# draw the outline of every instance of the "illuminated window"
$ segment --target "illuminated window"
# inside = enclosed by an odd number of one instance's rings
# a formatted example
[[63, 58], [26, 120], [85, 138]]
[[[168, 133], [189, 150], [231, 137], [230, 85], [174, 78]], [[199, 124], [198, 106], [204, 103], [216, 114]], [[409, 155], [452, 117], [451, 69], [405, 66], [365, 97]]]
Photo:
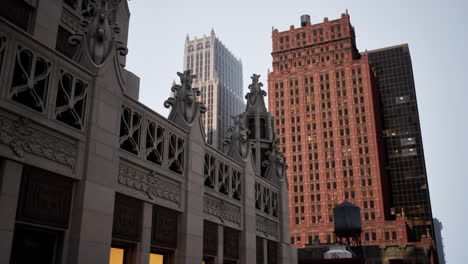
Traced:
[[109, 264], [123, 264], [124, 262], [124, 253], [125, 253], [124, 249], [120, 248], [116, 248], [112, 247], [110, 251], [110, 255]]
[[151, 253], [150, 254], [150, 259], [149, 264], [163, 264], [165, 259], [165, 256], [161, 254]]

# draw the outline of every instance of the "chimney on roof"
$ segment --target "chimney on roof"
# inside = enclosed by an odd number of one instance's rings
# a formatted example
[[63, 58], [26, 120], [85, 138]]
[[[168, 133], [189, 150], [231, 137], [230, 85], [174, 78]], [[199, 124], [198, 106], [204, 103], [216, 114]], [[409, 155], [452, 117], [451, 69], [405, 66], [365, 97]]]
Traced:
[[303, 27], [307, 25], [309, 23], [310, 25], [310, 15], [303, 15], [300, 17], [301, 21], [301, 26]]

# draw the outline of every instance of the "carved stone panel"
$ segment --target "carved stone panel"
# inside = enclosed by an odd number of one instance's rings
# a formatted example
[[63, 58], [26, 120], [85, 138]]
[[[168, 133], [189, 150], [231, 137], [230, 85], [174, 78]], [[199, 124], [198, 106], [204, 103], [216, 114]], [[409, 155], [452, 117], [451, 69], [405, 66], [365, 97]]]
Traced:
[[131, 165], [125, 161], [121, 161], [119, 171], [119, 176], [118, 180], [119, 184], [132, 188], [148, 196], [149, 199], [153, 200], [156, 198], [160, 198], [179, 205], [181, 198], [181, 191], [180, 184], [174, 181], [168, 179], [155, 173], [137, 166]]
[[203, 253], [204, 255], [216, 257], [217, 256], [218, 242], [218, 225], [215, 223], [208, 221], [204, 220], [203, 233]]
[[219, 220], [223, 223], [226, 221], [233, 223], [240, 226], [241, 220], [241, 215], [240, 208], [236, 206], [226, 202], [220, 199], [206, 195], [204, 197], [204, 213], [215, 217], [221, 219]]
[[256, 239], [256, 263], [259, 264], [263, 264], [264, 262], [264, 253], [263, 242], [263, 238], [257, 236]]
[[225, 227], [224, 228], [224, 248], [223, 246], [224, 251], [223, 251], [225, 260], [226, 259], [237, 260], [239, 259], [239, 253], [240, 235], [240, 231], [231, 228]]
[[274, 241], [268, 240], [267, 241], [268, 264], [274, 264], [278, 263], [278, 243]]
[[29, 154], [53, 161], [70, 168], [73, 170], [75, 166], [78, 150], [77, 144], [66, 141], [49, 133], [46, 133], [39, 129], [31, 123], [24, 119], [16, 120], [0, 115], [0, 143], [9, 146], [15, 155], [22, 158]]
[[154, 205], [153, 208], [153, 215], [152, 226], [151, 243], [152, 245], [166, 248], [175, 249], [177, 248], [178, 224], [179, 212], [166, 208], [160, 206]]
[[78, 32], [80, 29], [80, 20], [73, 14], [65, 8], [62, 11], [61, 22], [70, 28], [73, 29], [74, 32]]
[[70, 208], [73, 190], [73, 180], [69, 178], [36, 168], [28, 166], [24, 166], [17, 215], [17, 219], [22, 221], [54, 227], [66, 229], [68, 227], [70, 214]]
[[268, 237], [270, 236], [273, 237], [277, 238], [278, 236], [278, 232], [279, 226], [277, 222], [271, 220], [257, 214], [256, 219], [256, 228], [257, 232], [261, 233]]
[[112, 234], [114, 238], [118, 238], [138, 242], [141, 240], [142, 221], [143, 201], [127, 196], [117, 193], [116, 192], [115, 201], [113, 223], [113, 229]]

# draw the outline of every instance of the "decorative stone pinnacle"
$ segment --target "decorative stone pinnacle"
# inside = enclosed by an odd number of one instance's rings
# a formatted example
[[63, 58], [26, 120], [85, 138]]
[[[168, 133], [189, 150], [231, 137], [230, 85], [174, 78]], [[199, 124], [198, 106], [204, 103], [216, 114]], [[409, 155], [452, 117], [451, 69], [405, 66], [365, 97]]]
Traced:
[[125, 56], [128, 51], [122, 42], [116, 40], [114, 36], [120, 33], [120, 29], [115, 20], [117, 10], [122, 0], [90, 0], [88, 3], [88, 8], [82, 11], [81, 22], [82, 31], [69, 38], [70, 44], [74, 46], [79, 44], [81, 48], [74, 56], [74, 61], [80, 61], [83, 55], [88, 57], [88, 58], [95, 66], [100, 67], [106, 62], [112, 52], [116, 52], [119, 56]]
[[225, 150], [224, 152], [230, 157], [239, 161], [242, 161], [246, 159], [251, 148], [250, 143], [248, 138], [249, 130], [245, 128], [245, 119], [241, 114], [236, 116], [231, 116], [234, 121], [234, 125], [228, 129], [228, 134], [224, 142]]
[[182, 73], [178, 72], [177, 75], [180, 77], [181, 85], [174, 84], [170, 90], [175, 94], [163, 103], [166, 108], [172, 107], [168, 119], [184, 127], [184, 128], [191, 127], [194, 121], [199, 117], [199, 113], [206, 113], [206, 107], [200, 102], [196, 101], [196, 96], [200, 96], [200, 91], [196, 88], [192, 88], [192, 83], [196, 76], [191, 74], [191, 70], [187, 70]]
[[268, 178], [273, 179], [275, 175], [279, 180], [283, 180], [286, 173], [287, 166], [284, 160], [284, 155], [279, 149], [279, 142], [276, 138], [272, 143], [272, 146], [271, 151], [266, 152], [268, 159], [264, 161], [263, 160], [262, 166], [267, 167], [266, 176]]
[[253, 74], [251, 78], [253, 82], [247, 87], [251, 90], [250, 91], [245, 97], [247, 100], [246, 112], [252, 111], [267, 112], [266, 106], [265, 105], [264, 98], [267, 94], [263, 89], [262, 91], [263, 84], [259, 81], [260, 75], [256, 74]]

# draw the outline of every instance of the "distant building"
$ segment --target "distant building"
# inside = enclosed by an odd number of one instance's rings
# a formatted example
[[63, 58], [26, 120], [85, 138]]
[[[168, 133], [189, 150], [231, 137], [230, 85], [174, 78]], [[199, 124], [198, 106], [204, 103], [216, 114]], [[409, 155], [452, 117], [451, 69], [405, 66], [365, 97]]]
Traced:
[[188, 36], [185, 42], [184, 63], [184, 70], [191, 70], [192, 74], [196, 76], [193, 86], [200, 89], [201, 93], [201, 102], [205, 104], [207, 108], [207, 112], [203, 119], [203, 124], [206, 136], [207, 142], [217, 148], [222, 150], [223, 138], [224, 134], [232, 123], [232, 116], [241, 113], [245, 107], [243, 96], [243, 91], [242, 62], [235, 57], [223, 44], [215, 35], [213, 29], [210, 35], [190, 40]]
[[441, 221], [440, 221], [436, 218], [433, 219], [434, 226], [435, 240], [436, 238], [437, 249], [439, 260], [439, 264], [444, 264], [446, 263], [445, 258], [444, 244], [443, 241], [442, 232], [443, 226]]
[[365, 52], [362, 56], [368, 56], [373, 72], [377, 78], [375, 88], [377, 89], [379, 110], [376, 114], [380, 124], [378, 132], [383, 137], [384, 175], [389, 179], [385, 183], [388, 188], [389, 199], [390, 213], [394, 215], [405, 215], [406, 220], [411, 228], [408, 240], [413, 242], [420, 241], [424, 237], [434, 237], [431, 208], [421, 133], [411, 59], [409, 49], [406, 44]]
[[360, 207], [363, 229], [361, 241], [363, 245], [384, 245], [414, 242], [426, 245], [432, 245], [434, 236], [430, 203], [411, 63], [408, 46], [404, 45], [360, 53], [356, 47], [354, 27], [350, 24], [350, 17], [347, 13], [335, 20], [324, 19], [323, 23], [311, 24], [307, 15], [301, 17], [301, 27], [280, 32], [274, 28], [272, 34], [272, 44], [273, 69], [269, 74], [269, 109], [275, 117], [275, 129], [289, 165], [288, 172], [290, 187], [291, 238], [296, 246], [302, 247], [315, 241], [327, 243], [334, 241], [332, 209], [341, 202], [347, 200]]

